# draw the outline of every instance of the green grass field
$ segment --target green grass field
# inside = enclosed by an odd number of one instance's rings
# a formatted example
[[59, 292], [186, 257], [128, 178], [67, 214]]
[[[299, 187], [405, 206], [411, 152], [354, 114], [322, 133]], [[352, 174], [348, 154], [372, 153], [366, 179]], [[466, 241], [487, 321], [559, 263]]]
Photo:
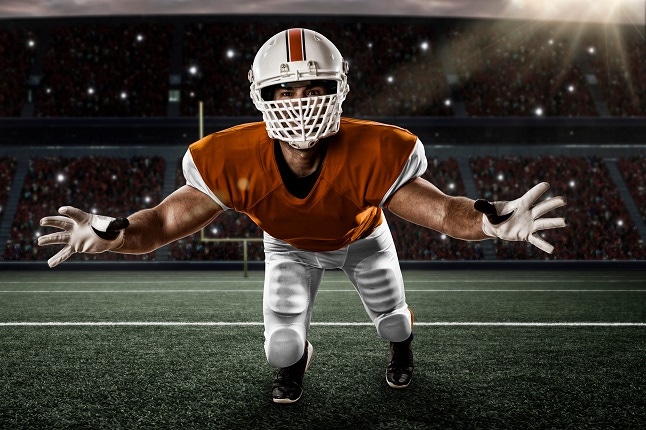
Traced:
[[275, 371], [265, 363], [261, 320], [262, 272], [251, 272], [249, 279], [236, 272], [92, 272], [50, 271], [2, 272], [0, 282], [0, 429], [40, 428], [165, 429], [174, 428], [335, 428], [373, 429], [442, 428], [539, 428], [642, 429], [646, 420], [646, 280], [645, 272], [485, 271], [404, 272], [408, 301], [416, 315], [414, 351], [416, 368], [411, 386], [401, 392], [387, 387], [384, 376], [388, 344], [377, 337], [353, 288], [341, 272], [328, 272], [319, 291], [310, 340], [316, 348], [312, 365], [306, 376], [304, 397], [296, 405], [280, 406], [270, 402], [270, 387]]

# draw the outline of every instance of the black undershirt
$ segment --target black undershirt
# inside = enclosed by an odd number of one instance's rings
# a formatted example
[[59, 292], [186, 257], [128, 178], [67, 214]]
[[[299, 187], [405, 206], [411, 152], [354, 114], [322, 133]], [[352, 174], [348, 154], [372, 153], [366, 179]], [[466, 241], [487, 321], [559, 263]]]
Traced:
[[322, 146], [321, 153], [321, 158], [316, 170], [309, 175], [302, 177], [298, 177], [292, 172], [287, 163], [281, 150], [279, 140], [274, 140], [274, 151], [275, 157], [280, 174], [284, 184], [288, 191], [294, 196], [301, 199], [306, 198], [314, 186], [320, 174], [327, 149], [327, 141], [322, 141], [316, 144]]

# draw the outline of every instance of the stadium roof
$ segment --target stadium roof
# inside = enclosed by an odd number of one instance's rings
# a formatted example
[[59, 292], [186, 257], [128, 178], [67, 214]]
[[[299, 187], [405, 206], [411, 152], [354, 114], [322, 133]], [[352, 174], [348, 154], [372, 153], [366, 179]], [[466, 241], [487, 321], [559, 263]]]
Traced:
[[3, 0], [0, 4], [0, 18], [68, 17], [73, 16], [191, 14], [267, 14], [380, 15], [424, 16], [526, 19], [623, 23], [642, 26], [645, 22], [645, 0], [399, 0], [395, 3], [391, 0], [231, 0], [206, 1], [202, 0], [29, 0]]

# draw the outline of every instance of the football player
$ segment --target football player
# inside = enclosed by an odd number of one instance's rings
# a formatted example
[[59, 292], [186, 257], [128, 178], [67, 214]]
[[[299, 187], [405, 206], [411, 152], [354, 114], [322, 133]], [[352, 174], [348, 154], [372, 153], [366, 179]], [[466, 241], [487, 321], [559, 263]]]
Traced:
[[411, 222], [465, 240], [481, 240], [493, 237], [516, 241], [528, 241], [549, 254], [554, 247], [538, 236], [538, 231], [566, 226], [564, 218], [542, 218], [544, 214], [566, 203], [561, 196], [535, 203], [550, 186], [541, 182], [517, 200], [495, 202], [448, 196], [420, 176], [428, 169], [423, 143], [413, 134], [395, 126], [341, 117], [343, 102], [349, 90], [347, 79], [348, 65], [336, 47], [326, 37], [309, 29], [293, 28], [274, 35], [258, 51], [249, 73], [251, 96], [264, 121], [244, 124], [210, 135], [189, 146], [182, 162], [186, 183], [154, 208], [142, 210], [125, 219], [94, 215], [66, 205], [59, 210], [60, 215], [42, 218], [41, 225], [63, 230], [39, 237], [39, 245], [65, 245], [48, 263], [52, 268], [77, 252], [96, 253], [108, 251], [133, 254], [146, 253], [202, 229], [224, 210], [245, 212], [264, 231], [265, 271], [263, 303], [265, 348], [268, 364], [279, 369], [272, 387], [273, 403], [296, 403], [302, 396], [304, 374], [312, 359], [313, 349], [308, 337], [314, 300], [326, 269], [343, 269], [358, 293], [378, 335], [391, 344], [385, 375], [387, 385], [398, 390], [410, 385], [413, 371], [412, 348], [414, 317], [406, 301], [404, 285], [392, 236], [383, 214], [383, 207]]

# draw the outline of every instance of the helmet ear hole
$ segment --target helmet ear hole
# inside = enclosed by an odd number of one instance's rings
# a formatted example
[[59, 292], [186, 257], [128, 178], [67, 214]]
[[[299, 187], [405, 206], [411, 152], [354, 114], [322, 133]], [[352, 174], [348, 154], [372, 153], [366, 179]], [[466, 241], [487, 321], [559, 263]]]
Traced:
[[273, 86], [266, 87], [261, 89], [261, 96], [262, 100], [267, 101], [272, 101], [274, 97], [275, 89], [278, 85], [271, 85]]

